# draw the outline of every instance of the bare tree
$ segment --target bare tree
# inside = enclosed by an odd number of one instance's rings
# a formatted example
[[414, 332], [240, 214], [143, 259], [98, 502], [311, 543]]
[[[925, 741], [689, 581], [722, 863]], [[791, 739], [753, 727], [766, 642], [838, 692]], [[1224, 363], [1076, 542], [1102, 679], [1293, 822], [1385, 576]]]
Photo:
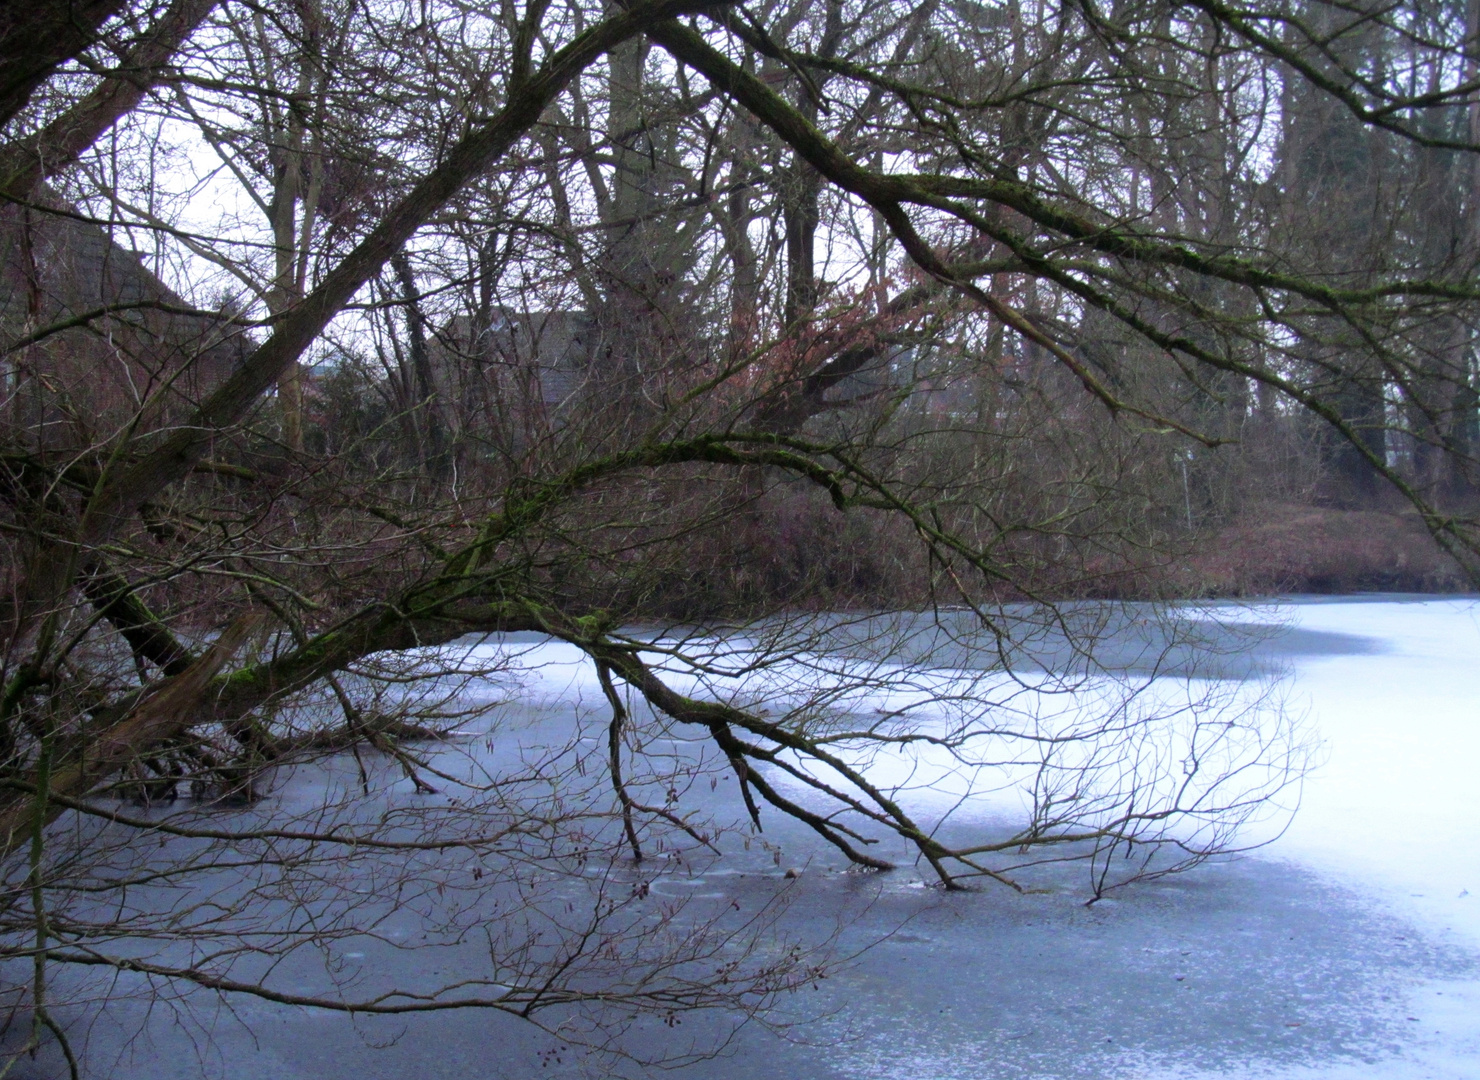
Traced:
[[[1449, 9], [1221, 5], [734, 4], [655, 0], [628, 5], [112, 5], [43, 56], [29, 45], [45, 18], [3, 25], [7, 414], [3, 463], [7, 600], [0, 716], [3, 956], [27, 969], [11, 995], [34, 1019], [28, 1051], [52, 1037], [73, 1054], [48, 986], [80, 969], [357, 1013], [497, 1008], [604, 1046], [633, 1018], [712, 1008], [750, 1015], [819, 974], [816, 954], [772, 944], [785, 891], [753, 910], [660, 903], [652, 885], [694, 859], [730, 857], [775, 814], [802, 823], [860, 869], [917, 859], [948, 889], [986, 878], [1012, 887], [1047, 862], [1083, 865], [1090, 897], [1258, 841], [1245, 827], [1283, 814], [1308, 752], [1269, 686], [1197, 682], [1176, 660], [1197, 635], [1183, 611], [1078, 601], [1158, 588], [1153, 569], [1194, 539], [1193, 482], [1262, 417], [1307, 418], [1414, 507], [1440, 544], [1473, 568], [1475, 237], [1439, 233], [1430, 199], [1470, 212], [1473, 19]], [[427, 988], [347, 976], [336, 950], [413, 911], [453, 951], [488, 928], [477, 976]], [[591, 673], [602, 709], [525, 755], [517, 709], [490, 712], [489, 687], [517, 696], [520, 645], [567, 654]], [[956, 823], [939, 804], [1007, 789], [1022, 793], [1018, 818]], [[47, 262], [60, 223], [108, 258]], [[310, 965], [314, 990], [284, 988], [286, 962]], [[312, 775], [315, 799], [261, 801]], [[733, 793], [736, 816], [703, 799], [704, 781]], [[114, 395], [92, 374], [110, 364], [131, 389]], [[1367, 172], [1322, 159], [1344, 148], [1374, 164]], [[1129, 669], [1100, 649], [1139, 641]]]

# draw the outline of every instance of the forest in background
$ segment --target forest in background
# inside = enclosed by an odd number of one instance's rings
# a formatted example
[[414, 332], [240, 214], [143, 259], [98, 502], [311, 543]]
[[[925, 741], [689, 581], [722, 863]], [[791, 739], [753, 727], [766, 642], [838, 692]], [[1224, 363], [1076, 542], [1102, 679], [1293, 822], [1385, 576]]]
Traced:
[[[1011, 556], [1010, 589], [1060, 596], [1158, 597], [1466, 588], [1466, 570], [1428, 540], [1434, 513], [1462, 519], [1475, 513], [1476, 368], [1459, 282], [1477, 242], [1469, 209], [1477, 184], [1464, 79], [1467, 12], [1435, 8], [1388, 27], [1379, 15], [1269, 14], [1284, 36], [1228, 40], [1222, 13], [1102, 16], [964, 4], [903, 14], [803, 7], [734, 33], [766, 87], [792, 80], [798, 123], [827, 121], [831, 85], [848, 115], [839, 146], [881, 173], [948, 162], [1023, 184], [983, 220], [943, 214], [919, 239], [971, 272], [957, 285], [910, 258], [876, 202], [842, 189], [759, 121], [747, 121], [650, 44], [635, 43], [541, 119], [534, 142], [457, 192], [279, 380], [231, 461], [285, 477], [295, 455], [355, 460], [356, 481], [435, 489], [453, 474], [498, 488], [544, 453], [558, 458], [665, 421], [672, 395], [693, 391], [692, 372], [734, 371], [714, 386], [712, 421], [824, 442], [836, 433], [895, 443], [954, 485], [970, 461], [979, 489], [953, 501], [993, 506], [992, 543]], [[325, 270], [324, 262], [447, 142], [469, 105], [434, 88], [468, 78], [474, 28], [471, 12], [415, 29], [438, 59], [413, 76], [396, 47], [363, 54], [353, 40], [359, 5], [238, 18], [198, 4], [170, 7], [132, 48], [158, 69], [127, 77], [127, 93], [93, 91], [88, 122], [42, 105], [9, 162], [21, 187], [48, 178], [43, 200], [6, 211], [10, 413], [17, 440], [66, 452], [105, 440], [141, 408], [197, 400]], [[705, 557], [710, 596], [678, 580], [642, 585], [659, 611], [780, 603], [868, 606], [923, 595], [913, 531], [863, 522], [840, 533], [829, 520], [827, 495], [772, 477], [746, 479], [732, 496], [748, 508], [684, 552]], [[826, 40], [815, 73], [791, 72], [785, 35], [818, 17]], [[1077, 234], [1111, 221], [1166, 245], [1143, 259]], [[1378, 120], [1324, 79], [1343, 77], [1392, 98]], [[1102, 70], [1109, 26], [1135, 21], [1134, 47]], [[1052, 236], [1063, 235], [1108, 261], [1090, 270]], [[87, 138], [116, 115], [105, 163]], [[242, 62], [259, 72], [250, 92], [230, 77]], [[984, 298], [1028, 320], [999, 319]]]

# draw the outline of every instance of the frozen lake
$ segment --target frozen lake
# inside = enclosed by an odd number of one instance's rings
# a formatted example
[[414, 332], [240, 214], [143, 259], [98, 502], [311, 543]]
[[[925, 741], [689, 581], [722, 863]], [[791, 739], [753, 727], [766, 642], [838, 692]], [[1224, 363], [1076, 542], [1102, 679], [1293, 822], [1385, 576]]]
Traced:
[[[911, 868], [880, 875], [843, 874], [842, 856], [794, 823], [767, 816], [767, 834], [784, 859], [729, 853], [693, 877], [662, 886], [743, 899], [779, 888], [782, 867], [798, 867], [787, 923], [803, 936], [838, 932], [841, 953], [870, 946], [813, 991], [783, 1004], [781, 1019], [797, 1022], [784, 1038], [755, 1025], [743, 1029], [720, 1058], [665, 1075], [731, 1080], [783, 1076], [800, 1080], [1062, 1078], [1228, 1078], [1472, 1080], [1480, 1075], [1480, 606], [1474, 600], [1374, 598], [1316, 600], [1228, 611], [1235, 620], [1285, 624], [1229, 670], [1290, 664], [1292, 707], [1306, 712], [1324, 751], [1293, 825], [1278, 841], [1256, 853], [1121, 891], [1088, 908], [1071, 870], [1024, 895], [993, 886], [958, 894], [926, 888]], [[154, 1080], [202, 1075], [329, 1080], [411, 1076], [418, 1080], [579, 1075], [582, 1066], [551, 1037], [505, 1016], [465, 1011], [392, 1020], [356, 1019], [244, 1000], [203, 1027], [177, 1027], [169, 1012], [120, 1005], [90, 1023], [85, 1036], [93, 1074]], [[560, 727], [591, 701], [593, 681], [578, 669], [547, 668], [533, 725]], [[701, 1040], [713, 1030], [697, 1021], [650, 1037]], [[14, 1075], [47, 1075], [44, 1059]]]

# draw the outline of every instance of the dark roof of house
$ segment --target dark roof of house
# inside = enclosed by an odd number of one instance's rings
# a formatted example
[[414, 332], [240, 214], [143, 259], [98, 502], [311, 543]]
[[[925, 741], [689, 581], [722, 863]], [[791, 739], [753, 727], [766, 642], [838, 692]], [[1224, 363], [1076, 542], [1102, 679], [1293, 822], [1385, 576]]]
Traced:
[[[120, 244], [109, 230], [80, 214], [52, 194], [43, 192], [41, 204], [0, 206], [0, 351], [9, 391], [26, 375], [42, 376], [49, 396], [65, 395], [76, 406], [87, 406], [99, 414], [136, 408], [163, 386], [176, 405], [205, 393], [239, 360], [245, 340], [227, 321], [207, 313], [181, 313], [189, 305], [148, 269], [140, 255]], [[16, 344], [42, 332], [42, 340], [18, 349]], [[79, 319], [78, 325], [49, 334], [45, 331]]]

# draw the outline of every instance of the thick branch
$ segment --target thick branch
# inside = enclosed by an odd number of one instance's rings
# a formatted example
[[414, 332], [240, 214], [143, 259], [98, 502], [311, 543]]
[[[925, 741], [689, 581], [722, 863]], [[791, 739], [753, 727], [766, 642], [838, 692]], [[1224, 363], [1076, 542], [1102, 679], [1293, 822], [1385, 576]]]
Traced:
[[141, 101], [145, 93], [169, 73], [171, 60], [182, 44], [213, 9], [219, 0], [176, 0], [166, 12], [136, 43], [117, 68], [86, 96], [35, 134], [0, 150], [0, 194], [24, 199], [36, 184], [64, 170]]
[[95, 43], [101, 26], [125, 7], [124, 0], [21, 0], [6, 4], [0, 16], [0, 125], [4, 125], [27, 105], [32, 95], [62, 64], [78, 55]]
[[[47, 791], [58, 796], [75, 797], [84, 794], [101, 778], [125, 766], [144, 751], [179, 734], [193, 723], [216, 674], [238, 651], [261, 622], [260, 616], [248, 613], [226, 629], [201, 658], [140, 701], [125, 718], [52, 768]], [[32, 798], [22, 796], [0, 811], [0, 859], [8, 856], [27, 839], [32, 817]], [[59, 803], [48, 815], [53, 818], [65, 808]]]

